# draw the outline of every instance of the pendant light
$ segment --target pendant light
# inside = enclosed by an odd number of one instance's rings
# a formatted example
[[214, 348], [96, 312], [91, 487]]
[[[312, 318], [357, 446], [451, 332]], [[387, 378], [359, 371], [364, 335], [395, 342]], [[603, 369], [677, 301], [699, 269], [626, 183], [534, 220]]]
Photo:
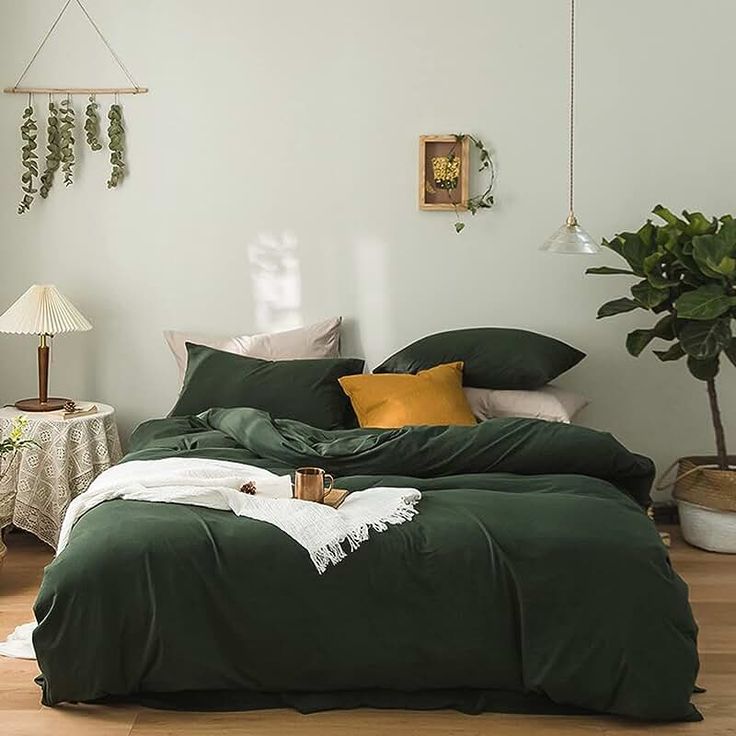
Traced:
[[589, 234], [579, 225], [574, 210], [574, 124], [575, 102], [575, 0], [570, 0], [570, 76], [569, 105], [569, 212], [566, 222], [550, 237], [541, 245], [541, 250], [553, 253], [568, 254], [594, 254], [600, 252], [600, 248]]

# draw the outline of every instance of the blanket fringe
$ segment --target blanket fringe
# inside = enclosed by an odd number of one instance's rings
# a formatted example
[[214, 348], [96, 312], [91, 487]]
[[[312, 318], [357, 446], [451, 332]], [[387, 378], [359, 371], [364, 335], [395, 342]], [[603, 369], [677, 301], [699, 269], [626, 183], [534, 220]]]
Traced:
[[350, 552], [354, 551], [364, 542], [368, 540], [370, 531], [385, 532], [390, 525], [398, 525], [410, 520], [417, 514], [416, 501], [404, 499], [399, 507], [385, 518], [366, 523], [354, 529], [345, 537], [338, 541], [322, 547], [309, 554], [319, 574], [323, 574], [330, 565], [336, 565], [347, 557], [347, 553], [342, 545], [347, 542]]

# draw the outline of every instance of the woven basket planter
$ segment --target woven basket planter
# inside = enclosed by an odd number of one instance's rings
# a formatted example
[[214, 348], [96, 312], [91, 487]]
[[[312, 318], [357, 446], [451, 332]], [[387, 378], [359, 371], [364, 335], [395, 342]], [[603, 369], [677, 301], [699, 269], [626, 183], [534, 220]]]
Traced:
[[[736, 470], [720, 470], [717, 466], [717, 458], [710, 456], [691, 456], [681, 458], [678, 463], [678, 471], [674, 486], [673, 496], [679, 503], [679, 507], [682, 533], [687, 542], [705, 550], [724, 553], [736, 553]], [[736, 457], [730, 456], [729, 463], [736, 467]]]

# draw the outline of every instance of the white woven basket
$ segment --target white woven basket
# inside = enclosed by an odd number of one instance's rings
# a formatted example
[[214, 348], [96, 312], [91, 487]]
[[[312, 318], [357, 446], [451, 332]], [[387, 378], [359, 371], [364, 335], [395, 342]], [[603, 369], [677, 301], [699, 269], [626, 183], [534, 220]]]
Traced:
[[736, 512], [716, 510], [711, 509], [678, 499], [679, 512], [682, 535], [689, 544], [713, 552], [736, 554]]

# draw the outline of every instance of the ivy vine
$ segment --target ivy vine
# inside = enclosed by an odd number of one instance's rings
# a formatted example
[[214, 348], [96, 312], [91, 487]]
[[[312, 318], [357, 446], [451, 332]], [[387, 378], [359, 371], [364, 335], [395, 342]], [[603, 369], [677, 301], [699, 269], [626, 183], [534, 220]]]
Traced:
[[18, 206], [18, 214], [22, 214], [28, 211], [33, 203], [35, 194], [38, 190], [34, 187], [34, 180], [39, 176], [37, 148], [37, 133], [38, 127], [30, 101], [23, 114], [23, 122], [20, 129], [23, 142], [22, 151], [22, 165], [25, 169], [21, 177], [21, 187], [24, 194]]
[[109, 140], [108, 147], [111, 152], [110, 157], [110, 162], [112, 166], [110, 177], [107, 183], [108, 188], [115, 188], [123, 179], [125, 175], [124, 149], [125, 137], [125, 133], [122, 120], [122, 107], [118, 104], [112, 104], [108, 113], [109, 124], [107, 129]]
[[[490, 209], [494, 204], [493, 192], [496, 179], [496, 169], [491, 154], [480, 138], [472, 135], [459, 133], [455, 135], [456, 144], [459, 145], [467, 138], [477, 150], [480, 162], [479, 173], [488, 172], [488, 184], [486, 188], [481, 194], [469, 197], [465, 202], [452, 202], [456, 218], [454, 225], [455, 231], [459, 234], [466, 227], [462, 219], [459, 207], [464, 206], [473, 216], [482, 209]], [[447, 155], [449, 159], [455, 156], [454, 151]], [[448, 191], [448, 195], [452, 201], [452, 194]]]
[[74, 148], [75, 140], [74, 136], [75, 118], [75, 112], [71, 100], [68, 98], [60, 103], [60, 109], [59, 141], [61, 168], [64, 176], [64, 182], [65, 186], [70, 186], [73, 182], [75, 158]]
[[49, 111], [47, 121], [47, 148], [46, 163], [44, 172], [41, 176], [41, 184], [39, 193], [42, 198], [47, 198], [53, 184], [54, 176], [60, 165], [61, 161], [60, 129], [59, 127], [58, 108], [52, 100], [49, 104]]
[[85, 110], [85, 120], [84, 129], [86, 133], [86, 141], [92, 151], [100, 151], [103, 147], [99, 140], [100, 130], [100, 118], [97, 110], [99, 106], [96, 102], [94, 96], [90, 96], [88, 105]]

